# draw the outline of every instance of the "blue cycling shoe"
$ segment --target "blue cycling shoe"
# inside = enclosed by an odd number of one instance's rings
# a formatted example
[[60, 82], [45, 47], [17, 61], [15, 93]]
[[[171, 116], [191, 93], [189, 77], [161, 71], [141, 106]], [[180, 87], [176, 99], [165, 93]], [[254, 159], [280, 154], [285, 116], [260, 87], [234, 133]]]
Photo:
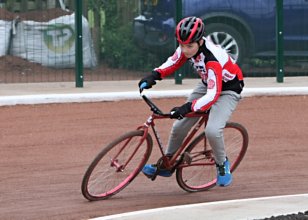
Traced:
[[221, 186], [227, 186], [231, 184], [232, 180], [232, 175], [230, 171], [230, 163], [228, 159], [227, 157], [225, 161], [222, 165], [216, 164], [217, 174], [217, 180], [216, 185]]
[[[147, 164], [143, 167], [142, 171], [146, 176], [150, 178], [155, 175], [157, 168], [158, 167], [154, 164]], [[157, 175], [165, 177], [169, 177], [172, 176], [172, 172], [168, 170], [164, 169], [160, 169], [158, 173], [157, 174]]]

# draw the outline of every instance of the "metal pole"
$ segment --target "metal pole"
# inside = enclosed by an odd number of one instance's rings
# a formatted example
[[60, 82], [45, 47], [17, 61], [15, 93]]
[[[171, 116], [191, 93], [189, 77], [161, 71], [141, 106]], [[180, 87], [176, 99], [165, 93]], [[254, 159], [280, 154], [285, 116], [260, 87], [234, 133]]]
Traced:
[[76, 8], [75, 17], [75, 27], [76, 31], [75, 40], [75, 83], [76, 87], [83, 87], [83, 54], [82, 35], [82, 1], [76, 0], [75, 1]]
[[[182, 0], [176, 0], [176, 25], [182, 18]], [[179, 71], [176, 71], [175, 76], [175, 84], [182, 84], [182, 81], [183, 77], [181, 73], [181, 70], [177, 70]], [[176, 40], [175, 41], [175, 48], [177, 48], [178, 44]]]
[[283, 0], [276, 0], [276, 59], [277, 63], [276, 68], [276, 81], [280, 83], [284, 82], [283, 81], [284, 73], [284, 57], [283, 34]]

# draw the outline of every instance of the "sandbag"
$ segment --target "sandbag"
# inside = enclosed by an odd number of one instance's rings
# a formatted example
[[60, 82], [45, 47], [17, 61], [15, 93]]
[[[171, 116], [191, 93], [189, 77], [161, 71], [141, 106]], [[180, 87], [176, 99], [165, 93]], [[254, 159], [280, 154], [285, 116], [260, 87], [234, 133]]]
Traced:
[[0, 56], [2, 56], [7, 55], [9, 46], [11, 30], [12, 26], [12, 22], [10, 21], [8, 21], [0, 20]]
[[[32, 62], [40, 63], [44, 66], [59, 68], [70, 68], [75, 67], [75, 15], [74, 13], [70, 15], [65, 15], [51, 20], [47, 22], [42, 22], [22, 20], [17, 22], [15, 26], [16, 30], [13, 31], [11, 51], [10, 51], [12, 55], [24, 58]], [[85, 68], [91, 68], [97, 66], [97, 60], [94, 49], [88, 22], [85, 17], [82, 18], [83, 36], [83, 63]]]

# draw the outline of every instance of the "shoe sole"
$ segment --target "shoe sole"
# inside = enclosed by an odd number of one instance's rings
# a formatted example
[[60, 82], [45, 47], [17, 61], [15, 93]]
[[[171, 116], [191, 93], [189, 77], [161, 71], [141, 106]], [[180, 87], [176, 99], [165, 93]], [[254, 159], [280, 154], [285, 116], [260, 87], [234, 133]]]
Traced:
[[[143, 172], [142, 172], [146, 177], [151, 178], [152, 178], [154, 174], [147, 174]], [[157, 176], [166, 177], [171, 177], [172, 175], [173, 174], [167, 175], [163, 175], [157, 174]]]
[[226, 187], [232, 184], [230, 183], [228, 184], [215, 184], [218, 186], [222, 187]]

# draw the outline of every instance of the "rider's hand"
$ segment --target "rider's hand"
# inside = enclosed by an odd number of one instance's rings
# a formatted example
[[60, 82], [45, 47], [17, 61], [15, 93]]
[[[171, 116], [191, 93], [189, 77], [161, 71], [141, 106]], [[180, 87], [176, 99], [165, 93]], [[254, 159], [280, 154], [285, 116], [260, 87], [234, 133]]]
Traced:
[[143, 78], [139, 81], [138, 86], [140, 89], [140, 90], [152, 88], [151, 87], [156, 84], [156, 80], [160, 80], [162, 79], [159, 72], [153, 71], [152, 74], [149, 75]]
[[192, 103], [190, 102], [188, 102], [183, 105], [179, 107], [175, 107], [171, 109], [170, 114], [170, 118], [178, 119], [180, 120], [184, 118], [187, 113], [192, 112], [191, 106], [192, 108]]

